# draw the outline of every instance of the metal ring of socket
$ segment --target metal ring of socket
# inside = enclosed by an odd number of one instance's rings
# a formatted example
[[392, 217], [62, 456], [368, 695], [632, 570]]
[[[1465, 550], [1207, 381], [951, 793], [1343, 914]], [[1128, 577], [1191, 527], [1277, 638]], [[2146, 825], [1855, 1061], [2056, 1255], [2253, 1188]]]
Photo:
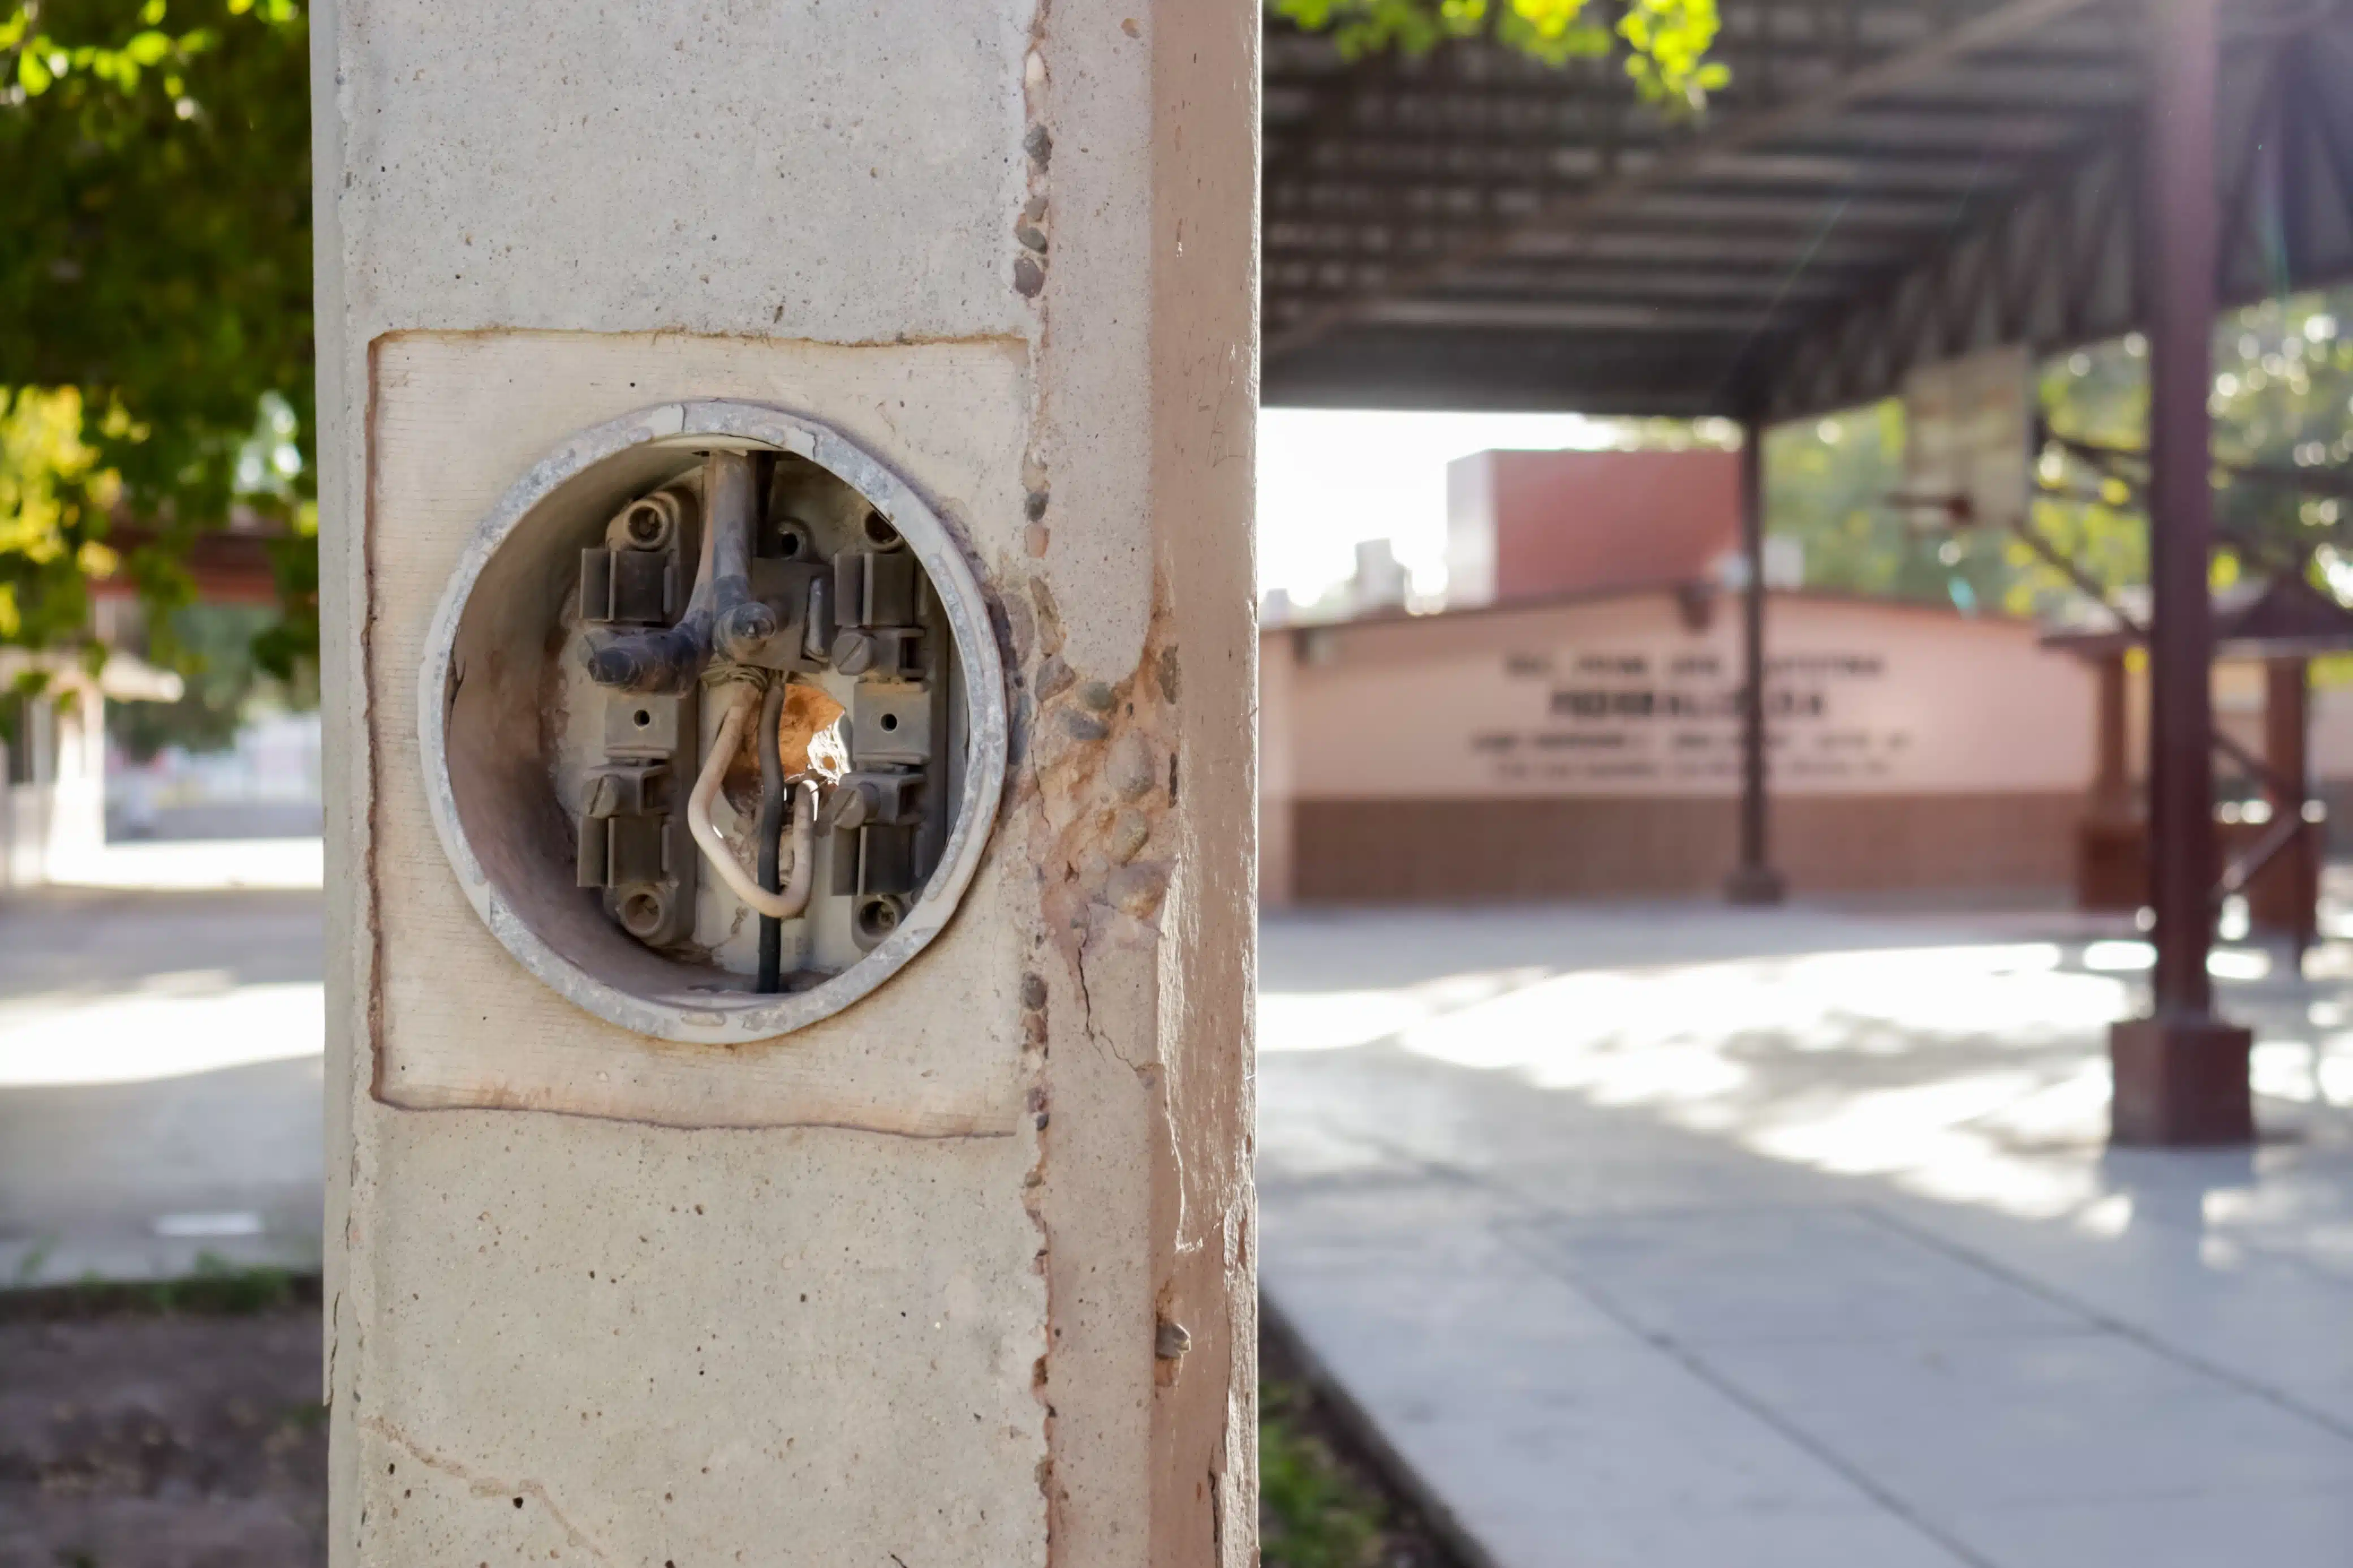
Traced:
[[[820, 1022], [871, 994], [940, 933], [976, 872], [1005, 786], [1009, 724], [1003, 662], [979, 581], [960, 543], [923, 495], [876, 458], [822, 423], [774, 406], [726, 399], [659, 405], [574, 433], [519, 479], [477, 526], [462, 551], [427, 631], [419, 672], [417, 730], [428, 809], [460, 889], [490, 930], [524, 968], [577, 1006], [625, 1029], [678, 1042], [735, 1043], [768, 1039]], [[720, 446], [794, 453], [820, 465], [866, 499], [913, 553], [936, 590], [962, 669], [963, 774], [939, 864], [920, 892], [868, 923], [878, 938], [860, 959], [811, 989], [778, 995], [697, 986], [709, 976], [676, 964], [677, 980], [626, 987], [581, 956], [575, 938], [542, 930], [505, 879], [518, 876], [512, 855], [496, 856], [497, 876], [470, 843], [450, 769], [450, 726], [463, 665], [458, 652], [476, 584], [511, 541], [525, 552], [548, 549], [550, 538], [574, 539], [567, 518], [601, 491], [596, 470], [617, 458], [641, 461], [649, 449], [692, 451]], [[479, 811], [496, 813], [491, 803], [471, 795]]]

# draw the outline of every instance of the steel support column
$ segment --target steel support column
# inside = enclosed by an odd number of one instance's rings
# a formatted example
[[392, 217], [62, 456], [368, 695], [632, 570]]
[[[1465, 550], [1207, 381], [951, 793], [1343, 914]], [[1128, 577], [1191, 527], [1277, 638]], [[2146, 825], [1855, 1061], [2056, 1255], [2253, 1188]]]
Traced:
[[2096, 773], [2093, 791], [2093, 814], [2106, 820], [2125, 820], [2133, 814], [2129, 751], [2129, 701], [2126, 656], [2120, 651], [2102, 656], [2096, 663], [2097, 692]]
[[2249, 881], [2246, 890], [2251, 924], [2257, 932], [2288, 939], [2300, 976], [2306, 952], [2316, 943], [2323, 826], [2307, 818], [2310, 795], [2308, 660], [2301, 657], [2274, 657], [2265, 660], [2264, 742], [2263, 758], [2268, 768], [2262, 788], [2274, 833], [2288, 821], [2297, 824], [2291, 840]]
[[1742, 593], [1741, 776], [1738, 862], [1725, 888], [1727, 900], [1740, 905], [1767, 905], [1781, 902], [1787, 890], [1781, 876], [1770, 866], [1767, 825], [1767, 743], [1766, 731], [1764, 626], [1767, 588], [1764, 566], [1764, 421], [1754, 416], [1745, 422], [1741, 460], [1741, 521], [1743, 558], [1746, 565]]
[[2112, 1131], [2116, 1142], [2180, 1144], [2244, 1142], [2253, 1135], [2248, 1073], [2250, 1034], [2215, 1017], [2208, 968], [2219, 858], [2213, 816], [2211, 667], [2213, 643], [2208, 581], [2212, 531], [2210, 441], [2211, 341], [2217, 312], [2218, 229], [2216, 103], [2218, 0], [2147, 0], [2150, 14], [2141, 251], [2151, 369], [2149, 847], [2157, 951], [2150, 1016], [2119, 1023], [2112, 1032]]

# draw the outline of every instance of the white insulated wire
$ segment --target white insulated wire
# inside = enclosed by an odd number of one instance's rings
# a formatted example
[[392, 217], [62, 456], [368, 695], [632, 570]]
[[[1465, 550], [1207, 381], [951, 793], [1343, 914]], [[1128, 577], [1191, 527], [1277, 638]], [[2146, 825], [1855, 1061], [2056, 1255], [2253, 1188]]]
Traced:
[[761, 694], [758, 687], [739, 681], [688, 800], [687, 819], [691, 836], [712, 868], [743, 902], [760, 915], [780, 920], [797, 919], [806, 910], [813, 887], [815, 790], [804, 783], [796, 800], [792, 833], [793, 866], [785, 889], [771, 894], [741, 865], [712, 821], [711, 807], [719, 792], [728, 763], [740, 744], [744, 726]]

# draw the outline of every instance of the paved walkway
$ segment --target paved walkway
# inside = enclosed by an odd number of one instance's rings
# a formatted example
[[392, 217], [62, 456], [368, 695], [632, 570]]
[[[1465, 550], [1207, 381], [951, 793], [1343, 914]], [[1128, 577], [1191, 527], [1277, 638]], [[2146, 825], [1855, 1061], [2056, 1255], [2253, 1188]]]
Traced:
[[[1434, 1503], [1500, 1568], [1737, 1568], [2311, 1564], [2353, 1562], [2353, 942], [2322, 949], [2309, 983], [2267, 973], [2261, 952], [2223, 954], [2225, 1006], [2256, 1025], [2267, 1143], [2253, 1152], [2108, 1152], [2101, 1143], [2103, 1027], [2131, 1005], [2146, 949], [2054, 917], [1955, 920], [1656, 908], [1280, 918], [1264, 929], [1260, 1163], [1268, 1300], [1421, 1478]], [[0, 905], [0, 1281], [185, 1270], [200, 1253], [299, 1263], [316, 1258], [320, 1164], [316, 891], [74, 889]], [[176, 863], [153, 880], [203, 880]]]
[[0, 895], [0, 1287], [100, 1276], [140, 1279], [186, 1273], [203, 1258], [315, 1268], [320, 1252], [322, 1170], [322, 941], [317, 841], [282, 843], [127, 846], [110, 848], [87, 886]]
[[1265, 1295], [1465, 1537], [1500, 1568], [2158, 1567], [2246, 1561], [2280, 1568], [2353, 1563], [2353, 943], [2317, 952], [2311, 983], [2274, 975], [2260, 952], [2221, 955], [2225, 1009], [2257, 1026], [2265, 1143], [2253, 1152], [2111, 1152], [2103, 1146], [2105, 1024], [2131, 1006], [2147, 949], [2060, 916], [1947, 920], [1704, 908], [1270, 917], [1263, 931], [1260, 1155]]

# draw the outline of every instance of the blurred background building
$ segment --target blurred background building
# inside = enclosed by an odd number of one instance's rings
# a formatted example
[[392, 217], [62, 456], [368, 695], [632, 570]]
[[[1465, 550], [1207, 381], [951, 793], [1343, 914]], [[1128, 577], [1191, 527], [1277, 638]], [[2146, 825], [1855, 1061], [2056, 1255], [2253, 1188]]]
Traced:
[[[1479, 452], [1449, 463], [1443, 589], [1417, 596], [1386, 539], [1356, 543], [1357, 572], [1298, 611], [1284, 594], [1266, 617], [1261, 644], [1261, 896], [1271, 904], [1694, 895], [1715, 889], [1734, 863], [1738, 772], [1738, 456], [1725, 449], [1686, 448]], [[1961, 591], [1931, 598], [1899, 587], [1808, 586], [1805, 531], [1767, 536], [1769, 743], [1778, 866], [1795, 890], [2137, 909], [2141, 892], [2095, 863], [2108, 839], [2095, 822], [2138, 791], [2147, 753], [2145, 666], [2106, 613], [2077, 594], [2010, 613]], [[2226, 636], [2213, 680], [2218, 726], [2249, 755], [2269, 746], [2265, 643]], [[2309, 697], [2309, 772], [2322, 805], [2353, 799], [2353, 685], [2335, 680], [2338, 661]], [[2306, 637], [2341, 647], [2353, 626], [2317, 596], [2297, 596]], [[2227, 828], [2260, 829], [2269, 821], [2260, 791], [2243, 779], [2222, 805]], [[2251, 579], [2217, 601], [2226, 625], [2267, 585]], [[1892, 516], [1902, 500], [1892, 489], [1866, 509]]]

